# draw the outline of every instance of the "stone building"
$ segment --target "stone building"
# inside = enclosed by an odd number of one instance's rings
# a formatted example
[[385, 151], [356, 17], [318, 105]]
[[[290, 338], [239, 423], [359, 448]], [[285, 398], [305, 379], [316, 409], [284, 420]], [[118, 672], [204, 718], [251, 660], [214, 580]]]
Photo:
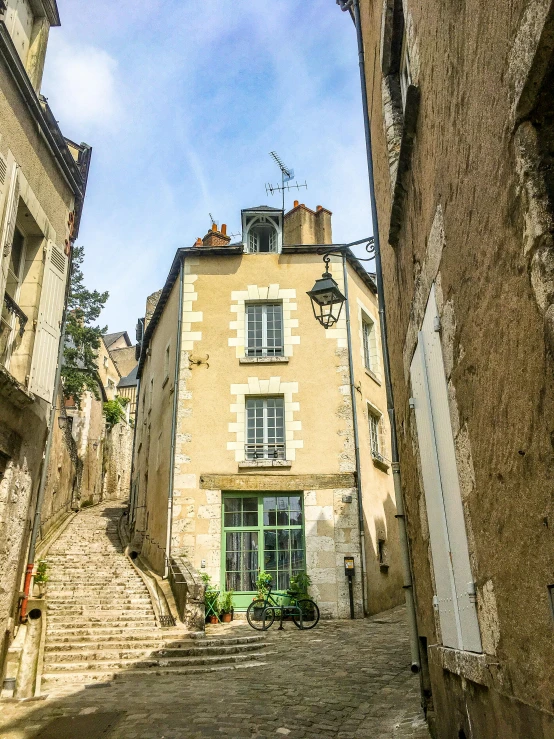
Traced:
[[[138, 373], [140, 379], [130, 517], [136, 547], [158, 573], [167, 573], [167, 558], [181, 556], [223, 589], [235, 591], [235, 609], [244, 610], [252, 600], [258, 570], [270, 571], [276, 588], [285, 588], [294, 573], [306, 569], [313, 582], [311, 592], [326, 617], [349, 617], [349, 601], [344, 556], [355, 557], [355, 614], [378, 612], [402, 601], [400, 559], [388, 452], [388, 426], [380, 350], [378, 313], [374, 281], [351, 251], [346, 251], [345, 263], [349, 299], [361, 464], [361, 507], [358, 499], [345, 308], [336, 326], [325, 331], [314, 318], [307, 292], [324, 269], [318, 245], [331, 245], [331, 213], [319, 205], [315, 211], [297, 202], [289, 212], [265, 206], [242, 210], [243, 240], [232, 244], [224, 225], [219, 232], [216, 226], [190, 248], [178, 249], [164, 288], [148, 299]], [[331, 273], [344, 292], [343, 258], [331, 256]]]
[[554, 737], [554, 538], [553, 478], [554, 412], [554, 187], [552, 157], [554, 134], [554, 5], [550, 0], [476, 1], [445, 3], [438, 0], [360, 0], [370, 125], [397, 428], [415, 588], [426, 707], [435, 735], [442, 738], [543, 739]]
[[54, 397], [61, 322], [67, 285], [71, 244], [77, 235], [91, 152], [90, 147], [64, 139], [46, 100], [39, 95], [49, 29], [60, 24], [55, 0], [8, 0], [0, 4], [0, 294], [2, 301], [0, 324], [0, 632], [0, 666], [13, 635], [22, 573], [25, 563], [31, 519], [38, 487], [49, 414]]

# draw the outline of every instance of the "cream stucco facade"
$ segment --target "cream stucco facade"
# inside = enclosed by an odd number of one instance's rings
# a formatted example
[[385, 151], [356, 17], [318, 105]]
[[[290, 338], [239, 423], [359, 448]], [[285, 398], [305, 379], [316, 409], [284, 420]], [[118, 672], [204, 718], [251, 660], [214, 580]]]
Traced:
[[[167, 552], [184, 557], [200, 572], [207, 572], [223, 590], [239, 582], [229, 551], [234, 534], [255, 537], [255, 554], [240, 552], [247, 569], [272, 569], [273, 555], [267, 548], [272, 536], [272, 504], [291, 507], [280, 521], [300, 522], [297, 533], [291, 523], [290, 541], [302, 539], [301, 553], [280, 553], [277, 577], [282, 588], [293, 569], [306, 569], [313, 582], [310, 592], [326, 617], [349, 616], [348, 583], [344, 573], [344, 556], [354, 556], [356, 566], [355, 589], [356, 614], [374, 613], [401, 602], [402, 596], [392, 479], [386, 460], [386, 400], [379, 369], [378, 311], [373, 281], [350, 253], [347, 266], [361, 460], [362, 511], [365, 551], [362, 559], [345, 311], [335, 328], [325, 331], [315, 320], [307, 293], [322, 270], [322, 258], [310, 244], [292, 245], [290, 234], [308, 233], [307, 238], [323, 235], [330, 244], [330, 211], [297, 206], [285, 216], [282, 251], [246, 253], [243, 244], [230, 245], [224, 234], [209, 234], [193, 248], [179, 250], [143, 339], [139, 373], [140, 378], [131, 513], [137, 546], [160, 574], [165, 570]], [[282, 442], [258, 454], [252, 452], [249, 403], [254, 400], [275, 399], [282, 411]], [[248, 306], [277, 306], [281, 317], [279, 350], [268, 356], [252, 356]], [[376, 332], [371, 372], [364, 367], [362, 315], [372, 321]], [[371, 451], [368, 411], [380, 417], [381, 458], [374, 463]], [[342, 257], [332, 257], [331, 268], [337, 283], [344, 289]], [[237, 609], [245, 606], [251, 593], [236, 598]], [[362, 573], [365, 569], [365, 608], [362, 603]], [[229, 509], [242, 505], [241, 521]], [[255, 505], [260, 501], [259, 514], [244, 512]], [[300, 502], [300, 517], [291, 511]]]

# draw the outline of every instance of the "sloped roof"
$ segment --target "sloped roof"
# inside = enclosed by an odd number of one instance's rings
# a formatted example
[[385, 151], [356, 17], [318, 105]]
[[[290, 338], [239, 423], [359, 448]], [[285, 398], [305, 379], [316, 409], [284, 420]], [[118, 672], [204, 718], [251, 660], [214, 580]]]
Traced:
[[125, 377], [120, 380], [117, 386], [119, 388], [136, 386], [138, 383], [137, 372], [138, 374], [138, 363], [129, 374]]
[[241, 212], [257, 212], [261, 211], [276, 212], [282, 212], [282, 208], [276, 208], [265, 205], [261, 205], [259, 206], [247, 208], [243, 208]]
[[124, 336], [128, 347], [132, 345], [132, 344], [128, 335], [126, 331], [122, 331], [103, 335], [104, 345], [109, 349], [110, 346], [121, 337]]

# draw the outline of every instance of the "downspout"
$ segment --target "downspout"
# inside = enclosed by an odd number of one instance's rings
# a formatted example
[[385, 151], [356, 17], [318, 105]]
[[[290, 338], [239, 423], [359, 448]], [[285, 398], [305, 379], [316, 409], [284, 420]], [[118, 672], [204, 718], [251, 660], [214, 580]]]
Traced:
[[132, 501], [132, 505], [129, 506], [129, 518], [128, 516], [129, 534], [130, 532], [131, 522], [135, 520], [135, 514], [137, 507], [137, 487], [136, 485], [134, 494], [132, 494], [135, 469], [135, 455], [137, 431], [137, 423], [139, 408], [140, 386], [140, 378], [137, 378], [137, 383], [135, 401], [135, 416], [132, 451], [132, 461], [130, 477], [130, 504]]
[[43, 460], [29, 547], [20, 615], [21, 622], [25, 622], [27, 618], [27, 608], [33, 571], [36, 546], [41, 520], [41, 512], [44, 499], [49, 463], [53, 439], [53, 434], [57, 400], [61, 376], [65, 338], [65, 332], [72, 266], [72, 250], [69, 261], [61, 326], [57, 363], [47, 436], [46, 445]]
[[357, 412], [357, 402], [354, 375], [350, 315], [350, 306], [348, 292], [348, 277], [346, 251], [342, 251], [342, 258], [345, 304], [348, 354], [352, 416], [354, 435], [356, 478], [358, 505], [358, 518], [361, 553], [361, 574], [363, 609], [364, 616], [368, 609], [367, 596], [367, 589], [365, 579], [366, 568], [365, 535], [362, 496], [362, 487]]
[[166, 541], [164, 578], [168, 578], [171, 552], [171, 543], [173, 512], [174, 479], [175, 467], [175, 455], [177, 428], [178, 400], [180, 369], [183, 299], [184, 265], [184, 257], [181, 259], [179, 277], [179, 294], [177, 332], [176, 341], [176, 350], [175, 371], [174, 376], [172, 426], [170, 456], [169, 485], [168, 492], [167, 527]]
[[419, 672], [420, 668], [419, 644], [410, 556], [404, 504], [401, 482], [393, 392], [392, 387], [387, 335], [386, 318], [378, 217], [375, 192], [372, 150], [371, 126], [367, 92], [363, 38], [361, 25], [359, 0], [353, 0], [348, 5], [353, 7], [357, 38], [365, 135], [371, 211], [374, 231], [375, 266], [381, 330], [382, 348], [388, 411], [391, 430], [391, 465], [393, 476], [399, 535], [404, 574], [404, 588], [406, 601], [411, 653], [411, 668], [413, 672]]

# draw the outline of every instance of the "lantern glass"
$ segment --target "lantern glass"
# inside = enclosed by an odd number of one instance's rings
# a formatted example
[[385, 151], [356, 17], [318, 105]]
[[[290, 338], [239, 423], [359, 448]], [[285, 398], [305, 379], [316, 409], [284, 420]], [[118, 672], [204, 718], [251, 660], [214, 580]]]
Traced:
[[339, 289], [337, 284], [329, 272], [325, 272], [321, 278], [317, 280], [312, 290], [307, 293], [310, 297], [315, 318], [326, 330], [337, 323], [340, 317], [343, 305], [346, 299]]

